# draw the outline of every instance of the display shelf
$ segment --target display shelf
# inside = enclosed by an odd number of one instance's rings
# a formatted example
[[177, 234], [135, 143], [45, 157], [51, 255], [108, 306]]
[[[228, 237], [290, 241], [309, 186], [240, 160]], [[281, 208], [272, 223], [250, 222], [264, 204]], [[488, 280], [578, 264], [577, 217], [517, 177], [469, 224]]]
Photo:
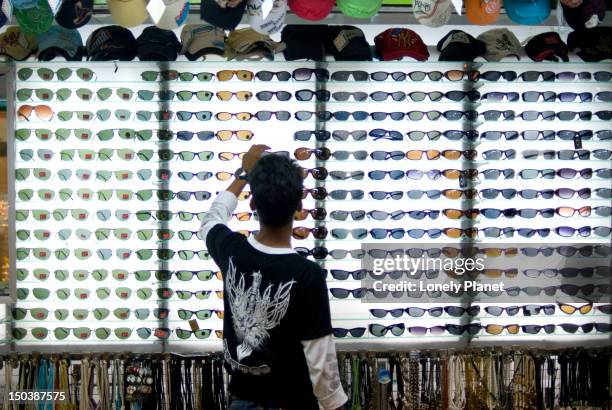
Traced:
[[[298, 111], [340, 111], [391, 112], [467, 110], [560, 111], [605, 111], [607, 103], [595, 100], [596, 93], [611, 90], [612, 82], [592, 81], [447, 81], [352, 81], [291, 81], [142, 81], [141, 72], [160, 70], [156, 64], [140, 62], [94, 63], [17, 63], [15, 74], [25, 67], [34, 71], [28, 80], [15, 79], [15, 89], [73, 89], [70, 99], [45, 101], [35, 96], [14, 102], [16, 113], [21, 106], [50, 106], [54, 112], [111, 110], [108, 121], [60, 121], [56, 116], [47, 121], [32, 113], [27, 121], [16, 115], [14, 129], [87, 129], [84, 141], [73, 132], [66, 140], [42, 139], [32, 134], [27, 140], [11, 139], [16, 168], [49, 170], [42, 181], [34, 174], [14, 181], [16, 196], [15, 209], [87, 209], [91, 212], [85, 220], [70, 218], [37, 220], [35, 214], [16, 222], [16, 230], [31, 230], [29, 239], [17, 240], [17, 248], [112, 250], [113, 256], [105, 260], [95, 256], [81, 261], [73, 252], [65, 261], [53, 256], [45, 262], [33, 257], [17, 261], [17, 268], [29, 270], [16, 287], [30, 290], [27, 299], [17, 300], [15, 308], [82, 309], [108, 308], [111, 312], [106, 319], [81, 321], [72, 318], [38, 321], [30, 317], [4, 322], [11, 327], [29, 329], [22, 340], [12, 340], [17, 348], [60, 349], [66, 344], [75, 349], [114, 349], [123, 344], [149, 348], [219, 350], [221, 343], [214, 331], [223, 328], [221, 319], [197, 320], [200, 328], [213, 330], [207, 339], [179, 339], [176, 329], [189, 329], [189, 324], [178, 317], [178, 310], [222, 309], [222, 301], [214, 292], [222, 289], [222, 283], [213, 277], [210, 281], [147, 278], [141, 282], [130, 274], [138, 270], [218, 269], [211, 260], [173, 258], [157, 262], [155, 252], [146, 260], [140, 260], [135, 252], [123, 260], [115, 256], [118, 249], [143, 249], [202, 250], [205, 246], [193, 234], [201, 224], [196, 216], [192, 220], [127, 217], [141, 210], [204, 212], [216, 194], [230, 183], [215, 176], [217, 172], [233, 173], [240, 163], [239, 159], [220, 160], [219, 153], [244, 153], [252, 143], [264, 143], [292, 155], [297, 147], [335, 151], [402, 151], [400, 160], [318, 160], [314, 157], [297, 163], [305, 168], [325, 167], [328, 171], [365, 172], [363, 179], [334, 180], [329, 174], [324, 181], [308, 176], [305, 187], [326, 187], [329, 196], [322, 200], [304, 199], [304, 208], [325, 207], [328, 217], [318, 221], [309, 216], [294, 226], [357, 229], [422, 229], [506, 227], [552, 229], [557, 227], [610, 226], [610, 218], [593, 213], [588, 217], [489, 218], [423, 218], [336, 220], [329, 213], [339, 210], [411, 211], [524, 208], [595, 207], [610, 203], [603, 190], [611, 184], [605, 171], [588, 179], [569, 175], [560, 169], [610, 169], [610, 160], [584, 160], [523, 160], [520, 153], [525, 150], [576, 150], [573, 140], [485, 139], [482, 134], [487, 131], [529, 130], [608, 131], [611, 123], [594, 117], [589, 121], [479, 121], [420, 120], [348, 121], [296, 120]], [[338, 299], [329, 294], [334, 328], [368, 328], [369, 323], [429, 326], [444, 324], [558, 324], [611, 323], [610, 314], [556, 315], [450, 317], [373, 317], [368, 310], [375, 307], [438, 306], [501, 306], [555, 301], [505, 297], [501, 299], [443, 298], [433, 303], [414, 298], [370, 300], [355, 298]], [[164, 66], [184, 73], [217, 72], [227, 69], [255, 72], [326, 68], [331, 76], [340, 71], [432, 72], [471, 71], [499, 71], [608, 72], [608, 64], [486, 63], [331, 62], [327, 63], [283, 62], [175, 62]], [[607, 343], [609, 332], [569, 333], [556, 329], [554, 333], [489, 335], [484, 329], [473, 335], [411, 335], [375, 337], [367, 329], [362, 337], [338, 337], [339, 345], [350, 349], [412, 347], [430, 343], [441, 346], [465, 343], [536, 344], [542, 341], [557, 345], [575, 344], [577, 338], [586, 345]], [[465, 91], [522, 93], [527, 91], [578, 92], [592, 93], [593, 102], [500, 102], [481, 99], [474, 101], [390, 101], [336, 101], [298, 101], [295, 94], [301, 90], [337, 92], [436, 92]], [[502, 247], [519, 240], [527, 246], [541, 247], [572, 242], [575, 246], [608, 245], [610, 235], [566, 238], [551, 232], [548, 237], [487, 238], [481, 234], [477, 239], [436, 237], [373, 240], [369, 232], [366, 242], [379, 246], [462, 243]], [[592, 189], [590, 198], [485, 198], [480, 193], [473, 200], [423, 197], [410, 199], [407, 191], [422, 190], [547, 189]], [[133, 333], [124, 341], [112, 333], [105, 340], [49, 337], [39, 340], [31, 335], [31, 328], [81, 327], [131, 328]], [[99, 199], [95, 192], [108, 189], [145, 190], [162, 188], [177, 191], [207, 191], [211, 199], [159, 200], [154, 194], [147, 201], [118, 199], [115, 192], [108, 202]], [[210, 121], [158, 121], [116, 120], [112, 112], [120, 109], [158, 111], [210, 111]], [[348, 131], [364, 130], [367, 134], [377, 128], [401, 133], [403, 141], [365, 137], [364, 141], [346, 140], [294, 140], [294, 132], [307, 130]], [[152, 157], [105, 161], [81, 159], [62, 161], [58, 156], [61, 149], [101, 150], [110, 149], [150, 150]], [[412, 150], [463, 150], [476, 149], [476, 159], [448, 160], [407, 160], [404, 154]], [[69, 81], [42, 81], [35, 72], [39, 68], [64, 69], [90, 68], [95, 74], [95, 81], [81, 81], [73, 74]], [[217, 121], [214, 114], [269, 111], [289, 111], [288, 121]], [[209, 91], [212, 95], [210, 101], [190, 100], [138, 99], [136, 91]], [[221, 130], [250, 130], [254, 135], [248, 140], [197, 139], [181, 140], [176, 131], [215, 132]], [[294, 247], [360, 250], [361, 239], [334, 239], [330, 234], [323, 240], [294, 240]], [[169, 308], [168, 317], [122, 321], [112, 316], [113, 308]], [[474, 131], [480, 134], [472, 141], [464, 137], [410, 140], [409, 131]], [[350, 256], [316, 259], [324, 269], [360, 270], [362, 260]], [[213, 157], [207, 161], [158, 158], [156, 153], [159, 148], [182, 152], [212, 151]], [[151, 139], [122, 139], [116, 131], [109, 140], [101, 140], [96, 133], [107, 129], [153, 130]], [[53, 294], [46, 300], [35, 299], [33, 289], [43, 287], [51, 291], [86, 289], [91, 295], [82, 301], [72, 293], [63, 301]], [[157, 298], [157, 287], [189, 292], [212, 291], [208, 299]], [[367, 174], [373, 170], [417, 170], [399, 180], [371, 180]], [[104, 87], [132, 89], [134, 96], [128, 101], [113, 95], [101, 102], [94, 93]], [[139, 327], [171, 329], [168, 340], [141, 339], [134, 331]], [[418, 171], [478, 169], [478, 179], [460, 178], [455, 171], [417, 178]], [[482, 160], [483, 151], [516, 149], [517, 160]], [[520, 179], [521, 169], [550, 169], [560, 174], [553, 178]], [[97, 239], [95, 233], [99, 228], [130, 229], [132, 237]], [[254, 95], [262, 91], [286, 91], [292, 95], [289, 101], [259, 101]], [[328, 288], [356, 289], [365, 285], [355, 279], [337, 280], [328, 274]], [[609, 139], [582, 138], [582, 148], [592, 151], [610, 149]], [[249, 101], [220, 101], [215, 94], [220, 91], [252, 93]], [[333, 199], [333, 190], [363, 190], [363, 200]], [[251, 232], [259, 228], [253, 216], [247, 221], [230, 220], [230, 228]], [[97, 171], [122, 171], [132, 179], [103, 181], [96, 178]], [[505, 278], [513, 287], [546, 286], [520, 274], [515, 278]], [[402, 199], [375, 200], [368, 196], [370, 191], [402, 191]], [[34, 191], [28, 201], [25, 189], [56, 189], [55, 199], [43, 202]], [[81, 275], [102, 269], [109, 270], [104, 280], [75, 280], [74, 271]], [[485, 170], [514, 169], [514, 178], [491, 178]], [[178, 173], [212, 172], [210, 178], [182, 180]], [[94, 98], [84, 101], [74, 94], [79, 87], [91, 90]], [[50, 161], [40, 160], [37, 149], [48, 149], [56, 153]], [[175, 232], [171, 239], [159, 241], [155, 234], [167, 228]], [[50, 271], [47, 280], [38, 280], [32, 272], [43, 267]], [[170, 141], [160, 140], [155, 130], [176, 132]], [[239, 202], [236, 213], [251, 212], [245, 197]], [[112, 269], [128, 271], [127, 280], [114, 279]], [[48, 230], [51, 238], [39, 241], [33, 230]], [[74, 199], [61, 200], [59, 190], [72, 189]], [[22, 161], [19, 151], [32, 149], [33, 160]], [[144, 300], [136, 296], [137, 289], [151, 289], [151, 295]], [[93, 199], [79, 198], [78, 189], [91, 189]], [[78, 228], [91, 232], [88, 240], [75, 237]], [[56, 235], [68, 227], [74, 231], [65, 241]], [[119, 288], [132, 293], [129, 300], [116, 295]], [[159, 168], [168, 169], [173, 175], [160, 179]], [[101, 299], [95, 295], [100, 287], [111, 294]], [[150, 230], [151, 236], [135, 237], [137, 230]], [[59, 279], [55, 270], [67, 270], [65, 281]], [[179, 237], [180, 230], [192, 232], [185, 241]], [[137, 177], [142, 169], [151, 172], [148, 178]], [[548, 278], [548, 284], [571, 284]], [[597, 301], [593, 310], [609, 302]], [[584, 258], [581, 265], [595, 258]]]

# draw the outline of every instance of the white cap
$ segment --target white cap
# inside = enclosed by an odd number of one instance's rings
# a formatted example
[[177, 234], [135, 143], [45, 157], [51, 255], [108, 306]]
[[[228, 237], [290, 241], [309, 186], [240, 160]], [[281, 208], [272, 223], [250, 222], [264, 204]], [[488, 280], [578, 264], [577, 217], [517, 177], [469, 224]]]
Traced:
[[256, 31], [262, 34], [270, 35], [278, 32], [283, 28], [287, 9], [287, 0], [248, 0], [245, 11], [248, 16], [250, 26]]
[[450, 19], [454, 7], [451, 0], [414, 0], [413, 4], [414, 16], [419, 23], [431, 27], [439, 27], [445, 25]]
[[150, 0], [147, 6], [147, 10], [154, 24], [161, 29], [172, 30], [177, 28], [184, 24], [188, 17], [190, 5], [188, 0]]

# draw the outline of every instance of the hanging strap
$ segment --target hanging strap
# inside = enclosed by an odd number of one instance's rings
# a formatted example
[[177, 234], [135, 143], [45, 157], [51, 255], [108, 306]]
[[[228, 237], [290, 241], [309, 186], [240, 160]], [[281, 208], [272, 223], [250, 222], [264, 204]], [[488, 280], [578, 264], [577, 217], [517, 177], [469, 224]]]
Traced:
[[224, 377], [223, 360], [220, 356], [216, 356], [213, 360], [214, 376], [214, 389], [216, 397], [216, 403], [218, 410], [225, 410], [228, 404], [227, 402], [226, 385]]
[[350, 384], [351, 391], [351, 410], [361, 410], [360, 391], [359, 387], [360, 385], [360, 376], [359, 372], [360, 368], [359, 363], [359, 359], [356, 357], [351, 357], [351, 386]]
[[89, 392], [90, 366], [89, 359], [85, 358], [81, 361], [81, 368], [80, 393], [79, 410], [89, 410]]
[[193, 383], [194, 405], [195, 409], [199, 409], [203, 408], [202, 403], [201, 391], [202, 385], [202, 363], [201, 359], [195, 359], [193, 366]]

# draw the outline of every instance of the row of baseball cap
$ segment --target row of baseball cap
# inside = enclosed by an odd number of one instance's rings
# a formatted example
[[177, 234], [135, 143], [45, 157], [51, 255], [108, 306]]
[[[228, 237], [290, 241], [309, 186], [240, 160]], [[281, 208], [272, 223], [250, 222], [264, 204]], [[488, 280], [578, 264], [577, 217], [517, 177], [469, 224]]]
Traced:
[[[277, 42], [251, 28], [245, 28], [232, 31], [227, 36], [224, 30], [212, 25], [185, 25], [181, 33], [181, 43], [173, 31], [153, 26], [146, 27], [137, 39], [129, 29], [116, 25], [102, 27], [91, 33], [84, 46], [79, 31], [55, 25], [38, 37], [24, 34], [19, 26], [12, 26], [0, 35], [0, 54], [16, 60], [23, 60], [37, 52], [38, 61], [48, 61], [61, 56], [70, 61], [79, 61], [84, 57], [93, 61], [130, 61], [137, 57], [142, 61], [175, 61], [181, 53], [192, 61], [210, 55], [222, 56], [230, 60], [274, 59], [275, 54], [282, 52], [286, 61], [302, 60], [325, 61], [329, 56], [338, 61], [369, 61], [375, 58], [385, 61], [409, 58], [425, 62], [430, 56], [427, 46], [415, 31], [405, 28], [390, 28], [377, 35], [373, 47], [368, 43], [362, 30], [356, 26], [342, 25], [286, 25], [281, 32], [281, 41]], [[534, 36], [525, 43], [524, 51], [533, 61], [569, 61], [569, 52], [575, 50], [577, 55], [585, 61], [593, 62], [612, 59], [612, 27], [599, 26], [594, 28], [577, 30], [569, 34], [567, 45], [556, 32], [547, 32]], [[476, 38], [462, 30], [452, 30], [436, 43], [440, 61], [473, 61], [479, 56], [488, 61], [500, 61], [508, 56], [519, 60], [523, 50], [521, 43], [511, 31], [505, 28], [484, 31]]]
[[[286, 14], [289, 8], [298, 16], [308, 20], [322, 20], [329, 14], [335, 5], [348, 16], [358, 18], [369, 18], [375, 15], [382, 5], [382, 0], [201, 0], [200, 17], [211, 25], [228, 30], [234, 30], [246, 13], [250, 26], [257, 32], [269, 35], [279, 32], [283, 28]], [[91, 18], [94, 0], [0, 0], [0, 26], [6, 24], [13, 13], [25, 33], [36, 35], [46, 32], [52, 25], [54, 20], [63, 28], [74, 29], [85, 25]], [[114, 21], [120, 26], [128, 28], [143, 24], [149, 17], [158, 28], [173, 30], [183, 25], [189, 14], [190, 5], [189, 0], [107, 0], [107, 6]], [[475, 24], [484, 25], [493, 24], [499, 15], [502, 3], [509, 17], [518, 24], [541, 24], [551, 13], [551, 0], [463, 0], [468, 20]], [[606, 8], [605, 0], [560, 0], [565, 18], [570, 26], [576, 30], [595, 27], [604, 19]], [[414, 16], [419, 23], [437, 28], [447, 23], [456, 7], [461, 11], [462, 0], [413, 0]]]

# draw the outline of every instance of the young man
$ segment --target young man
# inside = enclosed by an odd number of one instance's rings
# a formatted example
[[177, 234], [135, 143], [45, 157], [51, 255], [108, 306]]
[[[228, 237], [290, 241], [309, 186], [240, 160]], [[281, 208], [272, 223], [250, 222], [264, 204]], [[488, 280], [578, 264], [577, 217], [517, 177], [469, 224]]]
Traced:
[[[295, 212], [301, 209], [303, 182], [300, 169], [293, 161], [278, 155], [262, 155], [269, 147], [255, 144], [244, 156], [241, 168], [236, 171], [236, 178], [226, 191], [220, 192], [203, 219], [199, 234], [224, 276], [224, 349], [225, 365], [231, 375], [229, 390], [231, 397], [230, 410], [263, 409], [293, 409], [306, 410], [322, 408], [326, 410], [341, 408], [347, 399], [340, 382], [332, 331], [327, 288], [323, 271], [318, 265], [297, 254], [291, 246], [292, 226]], [[237, 198], [249, 182], [251, 191], [251, 209], [257, 212], [260, 225], [259, 234], [248, 238], [232, 231], [226, 225], [237, 205]]]

